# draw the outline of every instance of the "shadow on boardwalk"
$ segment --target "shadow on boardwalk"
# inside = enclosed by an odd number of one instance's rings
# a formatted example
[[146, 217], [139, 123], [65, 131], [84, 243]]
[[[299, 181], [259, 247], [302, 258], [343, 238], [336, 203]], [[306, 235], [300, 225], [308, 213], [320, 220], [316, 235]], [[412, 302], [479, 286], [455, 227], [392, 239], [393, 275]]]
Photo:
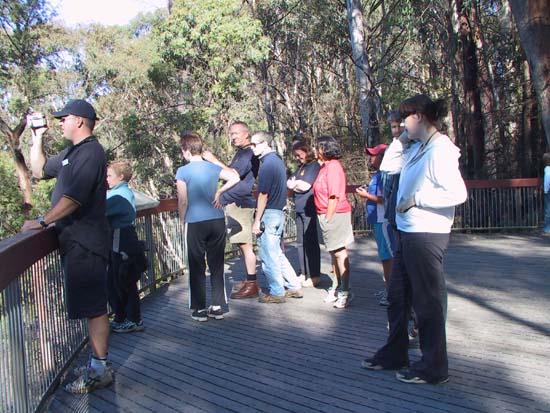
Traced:
[[[110, 355], [117, 375], [115, 385], [90, 395], [76, 396], [58, 391], [49, 407], [51, 412], [226, 412], [365, 412], [372, 411], [395, 412], [550, 412], [550, 365], [547, 354], [550, 347], [550, 291], [549, 238], [533, 236], [478, 236], [454, 234], [446, 257], [449, 293], [448, 336], [451, 382], [440, 386], [402, 384], [395, 379], [393, 372], [371, 372], [360, 368], [360, 361], [384, 343], [386, 335], [386, 312], [372, 295], [383, 287], [375, 243], [371, 238], [360, 239], [353, 247], [351, 255], [352, 280], [355, 299], [349, 309], [337, 310], [322, 302], [324, 289], [307, 289], [303, 299], [294, 299], [282, 305], [264, 305], [254, 300], [230, 301], [225, 321], [194, 322], [187, 307], [188, 291], [186, 279], [180, 279], [144, 301], [143, 308], [146, 332], [112, 336]], [[239, 281], [244, 271], [238, 261], [229, 263], [227, 289], [231, 289], [233, 276]], [[290, 247], [286, 253], [296, 263], [295, 250]], [[327, 261], [323, 263], [324, 273], [330, 271]], [[419, 356], [418, 350], [412, 350], [412, 360]]]

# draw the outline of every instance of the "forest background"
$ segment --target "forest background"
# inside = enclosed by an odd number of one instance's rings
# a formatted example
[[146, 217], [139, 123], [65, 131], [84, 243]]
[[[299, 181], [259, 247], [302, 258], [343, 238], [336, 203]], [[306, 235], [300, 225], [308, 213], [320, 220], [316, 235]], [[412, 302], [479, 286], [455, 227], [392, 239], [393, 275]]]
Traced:
[[94, 104], [100, 118], [95, 131], [111, 159], [130, 158], [136, 172], [131, 185], [157, 198], [174, 196], [174, 172], [182, 163], [178, 135], [185, 130], [195, 129], [206, 139], [207, 147], [227, 162], [233, 156], [227, 130], [232, 120], [246, 121], [253, 130], [267, 130], [275, 134], [278, 152], [286, 158], [289, 171], [296, 167], [289, 146], [296, 137], [312, 141], [322, 133], [337, 136], [345, 149], [344, 163], [350, 183], [364, 183], [369, 175], [363, 147], [391, 141], [386, 116], [404, 99], [418, 93], [446, 99], [449, 109], [442, 127], [461, 149], [461, 169], [465, 179], [487, 179], [535, 177], [542, 173], [541, 159], [550, 142], [550, 54], [547, 44], [550, 34], [550, 11], [546, 0], [168, 0], [166, 10], [140, 15], [125, 26], [87, 25], [69, 29], [55, 20], [55, 11], [46, 0], [0, 0], [0, 240], [16, 233], [24, 220], [47, 211], [53, 182], [35, 182], [29, 174], [28, 155], [31, 133], [25, 121], [29, 108], [48, 114], [50, 127], [45, 139], [45, 151], [52, 155], [68, 144], [50, 113], [61, 108], [70, 98], [84, 98]]

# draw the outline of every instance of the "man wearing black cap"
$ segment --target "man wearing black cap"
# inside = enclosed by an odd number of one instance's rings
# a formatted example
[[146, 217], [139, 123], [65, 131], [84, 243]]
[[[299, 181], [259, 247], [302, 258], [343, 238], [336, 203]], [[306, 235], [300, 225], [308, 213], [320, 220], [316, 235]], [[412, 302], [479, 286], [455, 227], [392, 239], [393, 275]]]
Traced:
[[74, 381], [66, 385], [65, 389], [73, 393], [87, 393], [113, 383], [113, 373], [107, 362], [109, 327], [107, 307], [106, 273], [109, 249], [109, 229], [105, 214], [106, 194], [106, 157], [103, 148], [92, 134], [97, 118], [94, 108], [85, 100], [70, 100], [62, 110], [52, 115], [59, 120], [64, 136], [73, 144], [56, 155], [46, 159], [42, 146], [42, 137], [48, 126], [32, 130], [33, 142], [30, 152], [30, 159], [33, 176], [46, 179], [57, 178], [51, 201], [52, 208], [34, 221], [27, 221], [23, 226], [22, 231], [46, 228], [53, 223], [57, 232], [65, 279], [65, 291], [69, 319], [87, 318], [92, 356], [89, 365], [79, 370], [82, 374]]

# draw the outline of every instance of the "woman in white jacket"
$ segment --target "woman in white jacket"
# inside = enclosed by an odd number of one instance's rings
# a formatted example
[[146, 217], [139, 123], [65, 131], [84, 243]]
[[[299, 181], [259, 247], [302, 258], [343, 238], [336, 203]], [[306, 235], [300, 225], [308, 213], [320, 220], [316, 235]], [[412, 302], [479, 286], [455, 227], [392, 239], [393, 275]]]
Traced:
[[[404, 368], [395, 375], [402, 382], [419, 384], [426, 383], [438, 384], [448, 382], [448, 365], [445, 327], [447, 300], [446, 284], [443, 269], [443, 257], [448, 244], [450, 231], [453, 222], [455, 206], [464, 202], [468, 193], [459, 170], [460, 151], [447, 136], [439, 132], [436, 125], [446, 112], [443, 100], [433, 101], [425, 95], [417, 95], [402, 102], [399, 108], [400, 114], [405, 123], [406, 132], [401, 139], [405, 141], [400, 161], [393, 163], [394, 167], [401, 170], [396, 211], [396, 223], [399, 233], [398, 245], [390, 279], [388, 317], [390, 329], [387, 343], [372, 357], [361, 362], [364, 368], [375, 370]], [[422, 358], [409, 366], [407, 329], [411, 304], [417, 317]]]

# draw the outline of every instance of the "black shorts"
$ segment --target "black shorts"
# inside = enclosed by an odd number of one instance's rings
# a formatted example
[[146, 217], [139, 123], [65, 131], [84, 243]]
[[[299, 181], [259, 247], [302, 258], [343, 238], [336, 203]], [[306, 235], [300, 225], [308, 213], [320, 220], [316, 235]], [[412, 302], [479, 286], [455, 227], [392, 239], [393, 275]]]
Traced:
[[107, 313], [107, 260], [83, 247], [77, 243], [73, 243], [66, 250], [66, 252], [62, 259], [65, 278], [65, 295], [67, 306], [68, 315], [70, 319], [92, 318], [103, 315]]

